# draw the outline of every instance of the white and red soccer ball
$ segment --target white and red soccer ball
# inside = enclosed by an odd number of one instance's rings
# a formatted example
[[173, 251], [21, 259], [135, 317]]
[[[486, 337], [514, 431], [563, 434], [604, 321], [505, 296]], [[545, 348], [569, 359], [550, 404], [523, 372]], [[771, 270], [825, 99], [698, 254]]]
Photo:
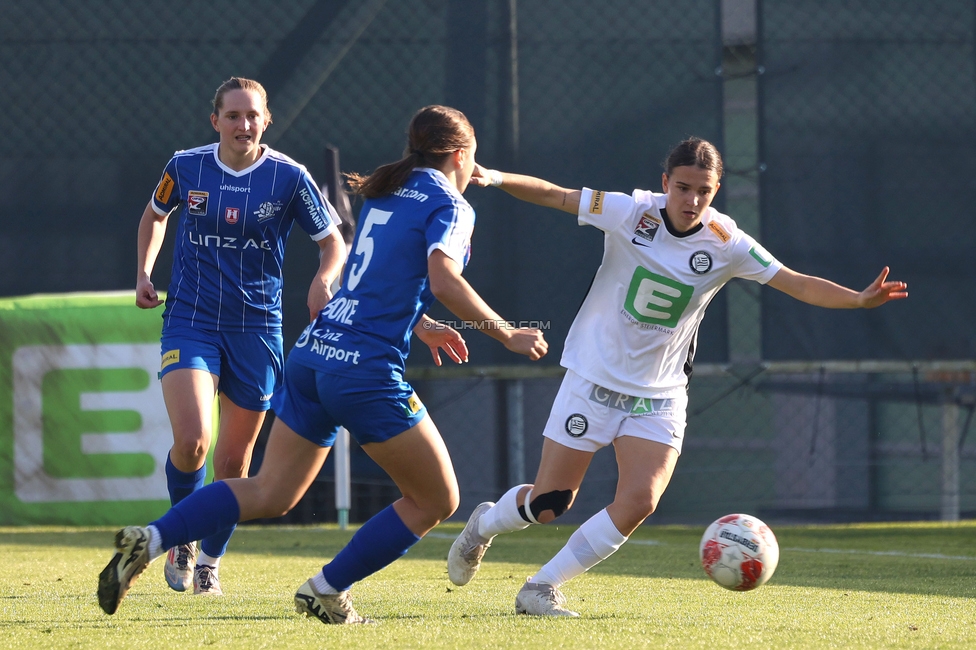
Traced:
[[778, 543], [771, 529], [758, 518], [745, 514], [731, 514], [720, 518], [710, 525], [703, 536], [700, 545], [700, 558], [703, 569], [716, 583], [730, 590], [745, 591], [754, 589], [766, 583], [775, 571], [779, 557]]

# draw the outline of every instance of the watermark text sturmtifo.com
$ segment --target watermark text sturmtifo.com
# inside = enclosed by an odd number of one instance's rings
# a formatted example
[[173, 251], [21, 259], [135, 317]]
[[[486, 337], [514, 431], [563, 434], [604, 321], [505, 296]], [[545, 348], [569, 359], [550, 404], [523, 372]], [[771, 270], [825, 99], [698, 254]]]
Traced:
[[437, 324], [449, 326], [457, 330], [481, 330], [504, 329], [530, 328], [542, 330], [550, 330], [550, 320], [532, 320], [508, 321], [500, 320], [463, 321], [440, 320], [436, 322], [430, 321], [424, 321], [422, 325], [423, 329], [433, 329]]

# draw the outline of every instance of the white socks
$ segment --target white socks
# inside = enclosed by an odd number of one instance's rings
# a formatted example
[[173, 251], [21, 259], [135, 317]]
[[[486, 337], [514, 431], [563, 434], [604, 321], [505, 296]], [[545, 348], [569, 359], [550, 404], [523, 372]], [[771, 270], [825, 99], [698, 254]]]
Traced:
[[567, 543], [536, 575], [529, 579], [529, 582], [550, 584], [556, 587], [583, 573], [611, 555], [628, 539], [616, 529], [606, 509], [603, 509], [584, 523], [571, 536]]
[[334, 595], [340, 593], [328, 583], [321, 571], [310, 579], [312, 585], [317, 592], [322, 595]]
[[149, 556], [149, 561], [151, 562], [165, 553], [167, 549], [165, 550], [161, 548], [161, 537], [159, 531], [155, 526], [149, 525], [147, 529], [149, 536], [148, 552]]
[[201, 548], [196, 560], [196, 566], [201, 566], [202, 565], [212, 567], [216, 576], [217, 573], [221, 557], [213, 557], [203, 552]]
[[487, 540], [498, 534], [512, 532], [524, 529], [531, 524], [523, 519], [518, 510], [517, 495], [521, 488], [529, 486], [526, 484], [513, 487], [503, 495], [495, 505], [481, 516], [478, 527], [478, 535]]
[[[588, 520], [573, 533], [565, 546], [534, 576], [529, 581], [535, 583], [545, 583], [557, 587], [588, 570], [614, 553], [628, 539], [617, 530], [605, 508], [603, 509]], [[518, 512], [517, 494], [525, 485], [519, 485], [512, 488], [503, 495], [495, 505], [481, 516], [478, 527], [478, 534], [487, 541], [498, 534], [522, 530], [530, 525]]]

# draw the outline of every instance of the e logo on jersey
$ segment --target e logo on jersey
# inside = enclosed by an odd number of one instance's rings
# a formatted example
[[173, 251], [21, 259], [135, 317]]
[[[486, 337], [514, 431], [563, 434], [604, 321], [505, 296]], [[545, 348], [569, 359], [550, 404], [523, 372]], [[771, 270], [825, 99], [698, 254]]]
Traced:
[[209, 194], [209, 192], [201, 191], [191, 191], [188, 192], [187, 203], [189, 214], [199, 216], [205, 216], [207, 212], [207, 205]]
[[227, 207], [225, 213], [225, 220], [228, 224], [232, 225], [236, 224], [239, 220], [240, 216], [240, 208]]
[[694, 273], [698, 275], [702, 275], [708, 272], [712, 266], [712, 259], [709, 253], [705, 251], [697, 251], [689, 258], [689, 266]]
[[749, 249], [749, 253], [752, 257], [758, 261], [763, 268], [767, 268], [771, 264], [771, 260], [767, 260], [762, 254], [758, 252], [755, 246]]
[[624, 309], [640, 323], [659, 325], [666, 328], [674, 328], [690, 302], [694, 291], [694, 287], [682, 284], [638, 266], [635, 270], [625, 300]]

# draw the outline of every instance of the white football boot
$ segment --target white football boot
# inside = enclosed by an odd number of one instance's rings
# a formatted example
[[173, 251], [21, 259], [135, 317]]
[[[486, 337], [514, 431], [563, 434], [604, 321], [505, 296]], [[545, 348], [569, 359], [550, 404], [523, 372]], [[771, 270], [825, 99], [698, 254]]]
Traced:
[[448, 557], [448, 572], [449, 578], [453, 584], [460, 586], [466, 585], [475, 575], [480, 567], [482, 559], [494, 536], [485, 539], [478, 533], [481, 516], [496, 504], [492, 502], [483, 502], [474, 509], [461, 533], [451, 546]]
[[531, 583], [527, 581], [516, 596], [516, 613], [537, 616], [580, 617], [579, 613], [563, 608], [567, 600], [560, 590], [552, 585], [541, 583]]
[[100, 607], [108, 614], [114, 614], [133, 583], [149, 564], [149, 532], [147, 528], [132, 526], [117, 531], [115, 538], [116, 551], [109, 563], [100, 574], [97, 592]]
[[222, 596], [223, 594], [215, 568], [208, 565], [197, 565], [193, 572], [193, 594], [198, 595]]
[[171, 589], [180, 592], [186, 591], [192, 588], [194, 584], [194, 569], [197, 553], [196, 541], [171, 548], [167, 554], [164, 569], [164, 578]]
[[375, 622], [359, 615], [353, 607], [352, 600], [348, 590], [333, 594], [319, 595], [309, 579], [298, 590], [295, 595], [296, 612], [307, 617], [313, 617], [326, 624], [367, 624]]

